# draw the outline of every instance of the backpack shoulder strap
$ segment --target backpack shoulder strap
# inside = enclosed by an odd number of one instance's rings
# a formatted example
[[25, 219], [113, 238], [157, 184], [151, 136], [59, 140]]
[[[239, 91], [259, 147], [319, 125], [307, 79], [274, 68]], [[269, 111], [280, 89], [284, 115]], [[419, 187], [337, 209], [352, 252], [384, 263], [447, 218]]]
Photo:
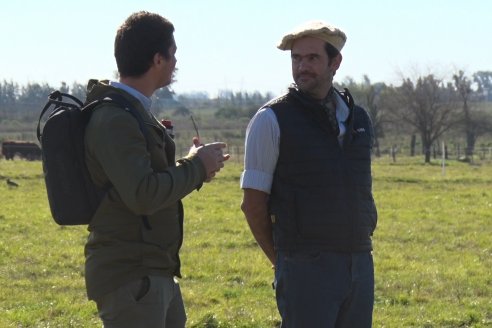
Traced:
[[140, 129], [144, 136], [146, 140], [148, 150], [150, 146], [150, 138], [148, 130], [145, 126], [144, 120], [138, 111], [129, 100], [122, 95], [117, 93], [105, 94], [104, 98], [95, 101], [86, 105], [86, 107], [91, 106], [95, 107], [103, 102], [107, 102], [116, 104], [131, 114], [137, 121]]

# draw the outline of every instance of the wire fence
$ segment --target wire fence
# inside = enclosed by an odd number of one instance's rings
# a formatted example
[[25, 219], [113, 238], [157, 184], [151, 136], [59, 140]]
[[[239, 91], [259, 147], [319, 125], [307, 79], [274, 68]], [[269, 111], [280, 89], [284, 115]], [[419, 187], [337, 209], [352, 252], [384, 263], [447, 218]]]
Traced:
[[[469, 162], [484, 161], [492, 161], [492, 147], [482, 147], [476, 148], [472, 151], [468, 153], [471, 155], [466, 156], [466, 149], [458, 147], [448, 148], [444, 146], [444, 152], [442, 147], [436, 147], [431, 150], [431, 160], [441, 160], [443, 157], [443, 153], [445, 154], [444, 158], [447, 160], [453, 160]], [[375, 150], [373, 153], [374, 157], [379, 157], [390, 156], [395, 162], [398, 157], [404, 156], [405, 157], [410, 156], [410, 149], [391, 147], [381, 151], [380, 155], [376, 156]], [[244, 160], [244, 145], [234, 145], [228, 145], [228, 148], [223, 152], [231, 154], [231, 161], [243, 164]], [[181, 148], [180, 156], [183, 157], [188, 153], [189, 148]], [[415, 153], [414, 157], [420, 157], [424, 158], [424, 151]]]
[[[435, 146], [430, 149], [430, 155], [432, 160], [440, 160], [443, 158], [447, 160], [454, 160], [467, 162], [484, 161], [492, 160], [492, 147], [479, 147], [472, 150], [469, 150], [464, 147], [460, 147], [460, 145], [456, 145], [452, 147], [443, 145], [440, 147]], [[382, 156], [390, 156], [395, 162], [397, 157], [404, 156], [411, 156], [411, 152], [409, 148], [402, 148], [394, 146], [381, 151]], [[424, 156], [425, 154], [424, 150], [416, 153], [413, 156]]]

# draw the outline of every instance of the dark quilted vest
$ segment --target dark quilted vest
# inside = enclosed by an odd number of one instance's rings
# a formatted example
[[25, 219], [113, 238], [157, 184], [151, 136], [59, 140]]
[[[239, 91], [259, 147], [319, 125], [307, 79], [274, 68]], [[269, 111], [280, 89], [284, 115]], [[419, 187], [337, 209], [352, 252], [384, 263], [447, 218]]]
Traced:
[[287, 94], [264, 106], [272, 108], [277, 118], [280, 129], [280, 149], [270, 197], [269, 210], [274, 222], [274, 240], [276, 249], [328, 250], [345, 252], [356, 251], [367, 251], [372, 249], [371, 237], [377, 223], [377, 213], [372, 194], [371, 163], [371, 151], [373, 136], [372, 124], [365, 110], [354, 105], [347, 90], [342, 96], [349, 106], [350, 114], [346, 124], [347, 128], [342, 147], [329, 125], [328, 119], [322, 107], [316, 103], [310, 101], [292, 87]]

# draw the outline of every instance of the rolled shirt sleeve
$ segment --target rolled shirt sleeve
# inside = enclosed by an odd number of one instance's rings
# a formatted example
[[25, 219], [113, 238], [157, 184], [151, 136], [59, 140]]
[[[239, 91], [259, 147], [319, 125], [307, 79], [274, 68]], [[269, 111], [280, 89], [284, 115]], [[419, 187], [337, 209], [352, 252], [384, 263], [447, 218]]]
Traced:
[[248, 125], [246, 132], [245, 145], [244, 170], [241, 175], [240, 186], [242, 189], [249, 188], [265, 192], [270, 193], [274, 173], [278, 158], [280, 131], [276, 117], [273, 111], [267, 107], [259, 110], [251, 120]]

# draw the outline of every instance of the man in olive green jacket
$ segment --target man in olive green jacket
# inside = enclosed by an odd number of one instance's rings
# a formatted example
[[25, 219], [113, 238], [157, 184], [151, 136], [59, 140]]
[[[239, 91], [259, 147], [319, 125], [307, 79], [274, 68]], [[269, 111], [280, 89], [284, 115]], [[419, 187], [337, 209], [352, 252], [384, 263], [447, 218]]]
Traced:
[[132, 14], [119, 29], [115, 41], [115, 55], [120, 77], [119, 81], [89, 81], [87, 102], [112, 94], [117, 93], [130, 102], [143, 119], [146, 138], [136, 118], [123, 108], [113, 103], [105, 103], [94, 110], [85, 134], [86, 162], [93, 181], [107, 191], [89, 226], [90, 234], [85, 248], [86, 262], [86, 284], [88, 297], [97, 303], [99, 314], [105, 327], [184, 327], [186, 319], [181, 293], [174, 277], [180, 277], [180, 265], [179, 252], [183, 236], [183, 211], [181, 199], [213, 178], [230, 156], [223, 154], [224, 143], [215, 143], [203, 145], [195, 138], [189, 153], [185, 158], [175, 161], [175, 145], [166, 130], [150, 111], [151, 97], [154, 91], [171, 83], [176, 62], [176, 46], [173, 35], [174, 27], [169, 21], [159, 15], [146, 12]]

